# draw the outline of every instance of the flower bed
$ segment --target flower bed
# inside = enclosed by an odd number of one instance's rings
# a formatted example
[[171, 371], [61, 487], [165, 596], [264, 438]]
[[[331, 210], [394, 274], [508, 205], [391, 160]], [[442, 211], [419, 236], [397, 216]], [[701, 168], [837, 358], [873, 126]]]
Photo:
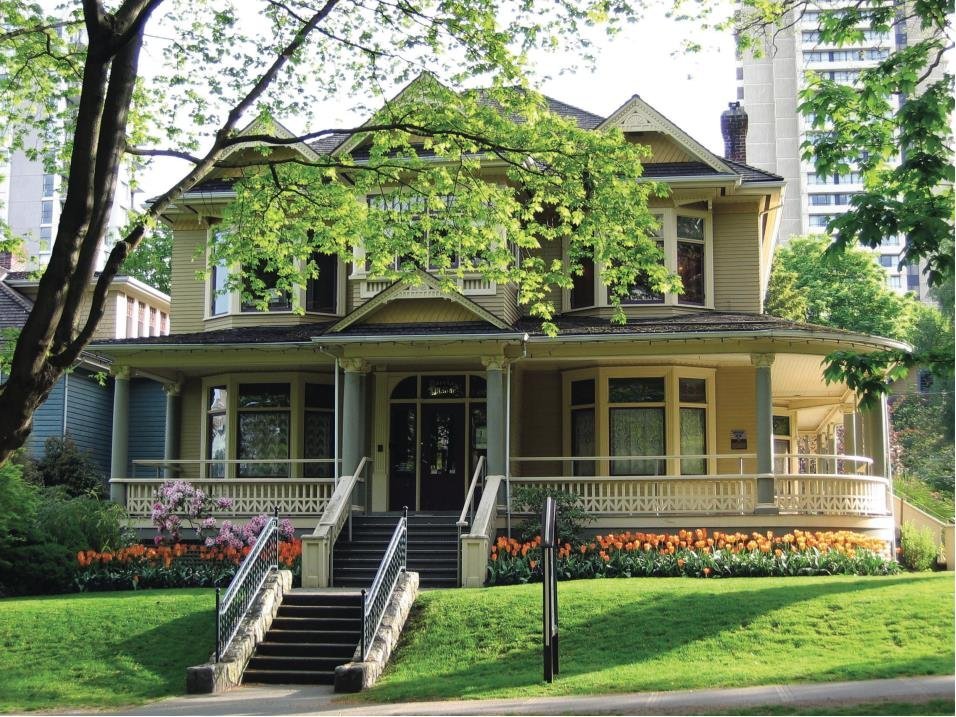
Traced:
[[[229, 584], [242, 560], [252, 548], [248, 545], [238, 548], [231, 545], [211, 546], [180, 543], [152, 547], [137, 544], [114, 552], [81, 551], [77, 553], [76, 586], [79, 591], [101, 591], [152, 588], [207, 587], [224, 587]], [[301, 540], [281, 541], [279, 547], [279, 567], [292, 570], [295, 582], [299, 579], [301, 567]]]
[[[899, 565], [888, 558], [888, 546], [885, 541], [846, 531], [813, 533], [797, 530], [785, 535], [708, 532], [703, 529], [681, 530], [675, 534], [631, 533], [610, 534], [573, 546], [567, 542], [557, 550], [557, 575], [559, 580], [605, 577], [743, 577], [844, 574], [867, 575], [883, 575], [899, 572]], [[526, 544], [500, 536], [492, 548], [488, 569], [487, 585], [506, 585], [540, 581], [542, 577], [540, 535]]]

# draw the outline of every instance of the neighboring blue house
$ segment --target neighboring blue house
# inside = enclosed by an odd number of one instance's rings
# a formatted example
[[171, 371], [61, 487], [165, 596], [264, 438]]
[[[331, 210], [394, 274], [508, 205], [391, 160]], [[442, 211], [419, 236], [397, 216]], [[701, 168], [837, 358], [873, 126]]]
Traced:
[[[111, 431], [113, 414], [114, 380], [109, 373], [109, 361], [90, 353], [84, 353], [75, 368], [61, 377], [46, 400], [35, 412], [33, 429], [25, 447], [32, 457], [42, 456], [47, 438], [68, 435], [83, 451], [88, 451], [106, 479], [110, 475], [112, 446]], [[132, 277], [117, 277], [107, 302], [107, 311], [94, 338], [110, 338], [166, 335], [169, 329], [169, 297]], [[161, 383], [151, 378], [132, 376], [129, 381], [129, 414], [128, 453], [129, 461], [164, 458], [165, 445], [166, 397]], [[30, 311], [37, 284], [31, 276], [18, 272], [5, 273], [0, 268], [0, 329], [16, 329], [22, 327]], [[132, 466], [128, 466], [127, 476], [133, 474]]]

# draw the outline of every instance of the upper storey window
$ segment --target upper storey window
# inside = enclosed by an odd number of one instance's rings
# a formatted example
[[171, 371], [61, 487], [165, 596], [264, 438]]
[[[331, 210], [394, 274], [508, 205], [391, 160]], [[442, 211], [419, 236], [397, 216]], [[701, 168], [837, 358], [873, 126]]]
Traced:
[[[316, 252], [310, 258], [310, 276], [303, 286], [295, 286], [291, 291], [278, 289], [279, 277], [275, 268], [263, 260], [252, 269], [244, 268], [242, 272], [243, 291], [236, 290], [234, 276], [241, 268], [221, 262], [210, 266], [207, 287], [207, 318], [214, 318], [231, 314], [264, 312], [289, 312], [296, 305], [303, 307], [306, 312], [336, 314], [342, 301], [340, 297], [340, 263], [337, 255]], [[218, 233], [211, 232], [209, 242], [218, 241]]]
[[[712, 219], [709, 211], [666, 209], [654, 213], [660, 227], [656, 233], [657, 244], [664, 256], [664, 265], [682, 279], [683, 292], [663, 294], [654, 290], [648, 280], [638, 279], [622, 303], [627, 306], [656, 305], [713, 307], [713, 256]], [[582, 262], [583, 274], [574, 278], [573, 288], [568, 292], [566, 307], [569, 311], [611, 305], [610, 292], [601, 279], [601, 266], [588, 261]]]

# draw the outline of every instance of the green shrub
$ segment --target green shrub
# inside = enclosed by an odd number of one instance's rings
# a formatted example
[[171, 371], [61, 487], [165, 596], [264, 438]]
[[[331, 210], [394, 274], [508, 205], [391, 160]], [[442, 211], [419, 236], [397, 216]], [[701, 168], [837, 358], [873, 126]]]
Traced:
[[0, 467], [0, 569], [9, 561], [9, 551], [16, 546], [31, 542], [35, 537], [35, 518], [38, 502], [38, 489], [23, 479], [21, 466], [9, 461]]
[[47, 540], [60, 544], [73, 553], [81, 550], [114, 551], [131, 544], [135, 537], [126, 512], [120, 505], [88, 495], [72, 498], [67, 498], [60, 489], [45, 491], [46, 499], [37, 510], [37, 524], [40, 532]]
[[74, 591], [74, 577], [76, 570], [76, 562], [74, 554], [63, 546], [50, 542], [20, 545], [8, 551], [6, 564], [0, 568], [0, 595], [33, 595], [69, 592]]
[[546, 497], [555, 498], [557, 505], [557, 535], [559, 542], [577, 542], [581, 537], [582, 529], [594, 519], [580, 506], [574, 494], [565, 491], [531, 485], [522, 485], [515, 488], [512, 493], [512, 509], [517, 512], [527, 512], [531, 515], [517, 526], [519, 540], [523, 542], [528, 541], [541, 534], [541, 517]]
[[918, 528], [910, 522], [904, 522], [901, 526], [900, 562], [910, 571], [926, 571], [935, 568], [938, 551], [930, 529], [926, 527]]
[[37, 481], [45, 487], [62, 486], [70, 497], [88, 495], [105, 496], [105, 479], [89, 453], [79, 448], [69, 436], [48, 438], [44, 446], [44, 456], [35, 462], [30, 472], [35, 471]]

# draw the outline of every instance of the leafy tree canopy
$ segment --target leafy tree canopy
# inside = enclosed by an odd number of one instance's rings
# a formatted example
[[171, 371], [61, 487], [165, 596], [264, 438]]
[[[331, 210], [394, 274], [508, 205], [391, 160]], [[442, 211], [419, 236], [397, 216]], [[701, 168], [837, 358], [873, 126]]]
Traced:
[[165, 223], [159, 223], [146, 235], [136, 250], [125, 261], [122, 268], [123, 273], [141, 280], [150, 285], [168, 294], [170, 290], [171, 278], [171, 260], [173, 232]]
[[[637, 275], [645, 270], [658, 289], [675, 289], [679, 281], [660, 269], [645, 200], [658, 187], [636, 183], [642, 153], [614, 133], [592, 135], [545, 113], [543, 99], [529, 90], [525, 72], [530, 54], [560, 48], [587, 61], [593, 27], [613, 31], [638, 17], [639, 6], [619, 0], [557, 0], [546, 5], [525, 1], [371, 0], [65, 0], [52, 11], [21, 0], [0, 0], [0, 131], [8, 138], [7, 147], [38, 156], [28, 140], [34, 132], [56, 150], [41, 158], [64, 178], [65, 198], [48, 267], [41, 278], [38, 299], [18, 341], [0, 400], [0, 459], [5, 459], [28, 435], [33, 410], [88, 342], [102, 314], [109, 283], [162, 215], [184, 191], [220, 169], [240, 175], [239, 201], [227, 217], [212, 258], [271, 268], [285, 287], [317, 269], [309, 258], [315, 250], [350, 256], [350, 243], [365, 238], [371, 268], [384, 272], [396, 255], [407, 258], [391, 271], [411, 276], [417, 266], [436, 265], [447, 282], [461, 266], [517, 282], [529, 310], [547, 323], [553, 310], [545, 299], [547, 287], [566, 286], [586, 255], [605, 261], [613, 297], [621, 297]], [[105, 236], [121, 162], [176, 157], [188, 167], [181, 179], [158, 196], [113, 246], [90, 303], [81, 301], [92, 278], [97, 247]], [[401, 189], [413, 211], [389, 233], [381, 231], [395, 210], [383, 205], [355, 209], [354, 193], [378, 188]], [[514, 259], [538, 240], [566, 237], [571, 244], [572, 266]], [[289, 153], [290, 144], [362, 135], [364, 155]], [[360, 127], [328, 126], [323, 108], [345, 94], [372, 119]], [[477, 160], [498, 161], [501, 181], [487, 185], [477, 180]], [[290, 118], [309, 133], [291, 138], [274, 120]], [[387, 100], [401, 84], [410, 85], [405, 102]], [[252, 280], [251, 290], [263, 302], [268, 288]], [[462, 239], [447, 238], [453, 225]], [[154, 64], [141, 70], [141, 56]]]
[[850, 247], [839, 253], [827, 252], [831, 241], [825, 236], [794, 237], [776, 252], [767, 299], [767, 312], [784, 318], [902, 340], [908, 340], [920, 309], [920, 303], [910, 295], [900, 295], [886, 287], [885, 272], [876, 262], [872, 251], [858, 247]]

